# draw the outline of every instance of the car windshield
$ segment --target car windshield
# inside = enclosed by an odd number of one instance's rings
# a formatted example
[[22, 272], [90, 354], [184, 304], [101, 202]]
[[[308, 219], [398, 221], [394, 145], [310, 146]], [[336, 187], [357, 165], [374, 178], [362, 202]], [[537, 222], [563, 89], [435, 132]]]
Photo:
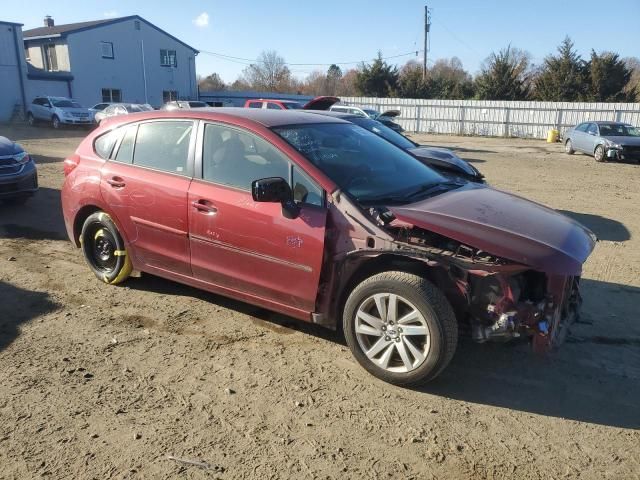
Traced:
[[53, 100], [52, 102], [55, 107], [68, 108], [82, 108], [81, 105], [76, 102], [69, 100]]
[[363, 113], [364, 112], [369, 116], [375, 119], [378, 115], [379, 117], [379, 112], [375, 110], [367, 109], [363, 109]]
[[354, 124], [336, 123], [310, 124], [277, 127], [272, 129], [283, 138], [345, 191], [363, 205], [411, 203], [430, 194], [432, 188], [447, 184], [442, 176], [412, 156], [375, 134]]
[[625, 136], [640, 137], [640, 131], [639, 129], [629, 125], [619, 124], [600, 124], [599, 127], [601, 136]]
[[354, 117], [354, 118], [348, 120], [382, 137], [388, 141], [401, 148], [407, 150], [405, 149], [415, 148], [417, 145], [402, 135], [376, 120], [370, 118]]
[[303, 107], [300, 103], [294, 102], [286, 102], [282, 104], [284, 105], [286, 109], [302, 109]]

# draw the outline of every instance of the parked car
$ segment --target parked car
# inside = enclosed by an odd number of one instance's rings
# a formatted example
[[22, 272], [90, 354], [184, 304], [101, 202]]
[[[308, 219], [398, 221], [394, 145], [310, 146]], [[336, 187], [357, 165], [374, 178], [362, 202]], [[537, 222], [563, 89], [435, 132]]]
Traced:
[[41, 121], [50, 122], [53, 127], [57, 129], [62, 125], [93, 125], [93, 116], [89, 109], [83, 107], [75, 101], [69, 98], [61, 97], [42, 96], [35, 98], [29, 108], [27, 115], [28, 123], [32, 126]]
[[199, 101], [171, 101], [166, 103], [161, 109], [166, 111], [185, 110], [195, 109], [200, 108], [208, 108], [209, 106], [205, 102]]
[[37, 170], [33, 158], [18, 144], [4, 137], [0, 136], [0, 198], [4, 203], [17, 204], [23, 204], [30, 196], [34, 195], [38, 188], [38, 183]]
[[93, 131], [64, 163], [66, 179], [61, 194], [64, 219], [69, 238], [81, 249], [90, 269], [105, 284], [120, 284], [136, 269], [335, 329], [341, 321], [348, 345], [359, 363], [372, 374], [391, 383], [406, 385], [433, 379], [447, 366], [456, 349], [459, 322], [468, 325], [478, 343], [529, 335], [540, 350], [560, 343], [580, 309], [578, 286], [583, 264], [594, 248], [595, 236], [579, 223], [551, 209], [485, 185], [449, 180], [376, 134], [341, 119], [299, 112], [230, 108], [173, 112], [151, 112], [118, 117]]
[[584, 122], [568, 130], [564, 137], [565, 153], [572, 154], [577, 151], [592, 155], [598, 163], [610, 160], [635, 160], [640, 162], [640, 129], [629, 124], [618, 122], [600, 122]]
[[104, 103], [99, 103], [89, 108], [89, 110], [95, 113], [102, 111], [108, 107], [108, 106], [113, 104], [113, 102], [102, 102]]
[[339, 101], [339, 98], [327, 96], [320, 96], [315, 98], [304, 104], [300, 102], [292, 100], [272, 99], [252, 99], [246, 100], [244, 108], [264, 109], [287, 110], [297, 110], [301, 109], [306, 110], [328, 110], [330, 106]]
[[355, 124], [368, 130], [382, 137], [416, 157], [426, 165], [437, 170], [442, 174], [448, 177], [457, 178], [475, 182], [484, 183], [484, 177], [473, 165], [457, 156], [453, 151], [446, 149], [419, 145], [398, 132], [393, 130], [380, 122], [369, 117], [355, 114], [346, 114], [335, 111], [324, 111], [320, 112], [311, 112], [316, 114], [337, 117]]
[[95, 114], [95, 121], [98, 125], [104, 119], [116, 116], [155, 110], [148, 104], [117, 103], [115, 103], [110, 105], [102, 111]]
[[386, 110], [381, 113], [377, 110], [339, 104], [337, 105], [332, 105], [329, 110], [340, 113], [355, 115], [376, 120], [390, 128], [398, 132], [403, 132], [404, 130], [401, 126], [392, 120], [400, 115], [400, 110]]

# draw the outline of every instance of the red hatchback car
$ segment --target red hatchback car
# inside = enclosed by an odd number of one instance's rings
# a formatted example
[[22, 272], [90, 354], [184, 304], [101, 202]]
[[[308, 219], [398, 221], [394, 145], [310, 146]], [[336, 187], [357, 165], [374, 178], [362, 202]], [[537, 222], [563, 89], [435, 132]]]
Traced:
[[120, 284], [135, 269], [248, 302], [333, 329], [341, 325], [354, 356], [371, 374], [395, 384], [407, 385], [432, 379], [444, 369], [455, 352], [459, 324], [467, 324], [478, 343], [528, 335], [539, 349], [561, 342], [570, 323], [577, 318], [580, 301], [578, 287], [582, 266], [594, 247], [594, 235], [574, 221], [550, 209], [485, 185], [447, 180], [415, 158], [371, 132], [337, 118], [287, 111], [219, 108], [214, 111], [153, 112], [110, 118], [82, 142], [75, 154], [66, 160], [62, 202], [67, 232], [99, 279], [109, 284]]

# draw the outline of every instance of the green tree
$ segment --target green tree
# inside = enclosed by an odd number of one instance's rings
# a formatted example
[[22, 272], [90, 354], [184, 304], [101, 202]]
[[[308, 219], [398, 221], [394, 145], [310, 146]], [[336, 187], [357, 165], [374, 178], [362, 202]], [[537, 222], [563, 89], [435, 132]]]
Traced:
[[558, 48], [558, 54], [546, 57], [543, 64], [536, 77], [534, 84], [534, 95], [536, 99], [546, 101], [578, 101], [584, 97], [587, 83], [587, 72], [585, 63], [578, 53], [574, 50], [574, 43], [567, 36]]
[[410, 98], [421, 99], [432, 98], [429, 79], [425, 79], [422, 66], [412, 59], [404, 65], [400, 71], [397, 90], [398, 95], [403, 98]]
[[510, 46], [497, 53], [492, 53], [485, 61], [480, 74], [476, 79], [475, 84], [476, 95], [479, 100], [525, 100], [529, 95], [529, 83], [530, 67], [529, 54]]
[[326, 75], [324, 88], [323, 93], [326, 95], [336, 95], [339, 88], [342, 77], [343, 76], [341, 68], [337, 65], [333, 64], [328, 68]]
[[585, 100], [601, 102], [623, 102], [635, 100], [635, 95], [624, 90], [631, 80], [633, 72], [617, 54], [609, 52], [605, 52], [598, 54], [592, 49], [590, 61], [586, 64], [586, 69], [588, 77], [588, 82], [585, 96]]
[[629, 57], [624, 59], [626, 65], [632, 72], [631, 80], [630, 81], [625, 88], [625, 90], [630, 97], [631, 101], [640, 101], [640, 58], [636, 57]]
[[377, 58], [369, 65], [363, 63], [358, 71], [356, 79], [356, 87], [361, 95], [366, 96], [383, 97], [387, 97], [394, 93], [397, 86], [399, 75], [398, 71], [396, 67], [388, 64], [383, 59], [380, 51]]

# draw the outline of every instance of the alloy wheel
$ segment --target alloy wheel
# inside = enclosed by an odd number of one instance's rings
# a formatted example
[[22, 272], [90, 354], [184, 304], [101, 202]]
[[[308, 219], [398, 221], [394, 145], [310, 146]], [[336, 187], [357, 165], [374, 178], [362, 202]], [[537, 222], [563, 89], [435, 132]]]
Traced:
[[430, 333], [428, 325], [424, 317], [414, 305], [402, 296], [390, 293], [379, 293], [366, 298], [360, 305], [356, 313], [355, 326], [356, 337], [361, 349], [372, 363], [385, 370], [396, 373], [407, 373], [414, 370], [424, 363], [430, 351]]

